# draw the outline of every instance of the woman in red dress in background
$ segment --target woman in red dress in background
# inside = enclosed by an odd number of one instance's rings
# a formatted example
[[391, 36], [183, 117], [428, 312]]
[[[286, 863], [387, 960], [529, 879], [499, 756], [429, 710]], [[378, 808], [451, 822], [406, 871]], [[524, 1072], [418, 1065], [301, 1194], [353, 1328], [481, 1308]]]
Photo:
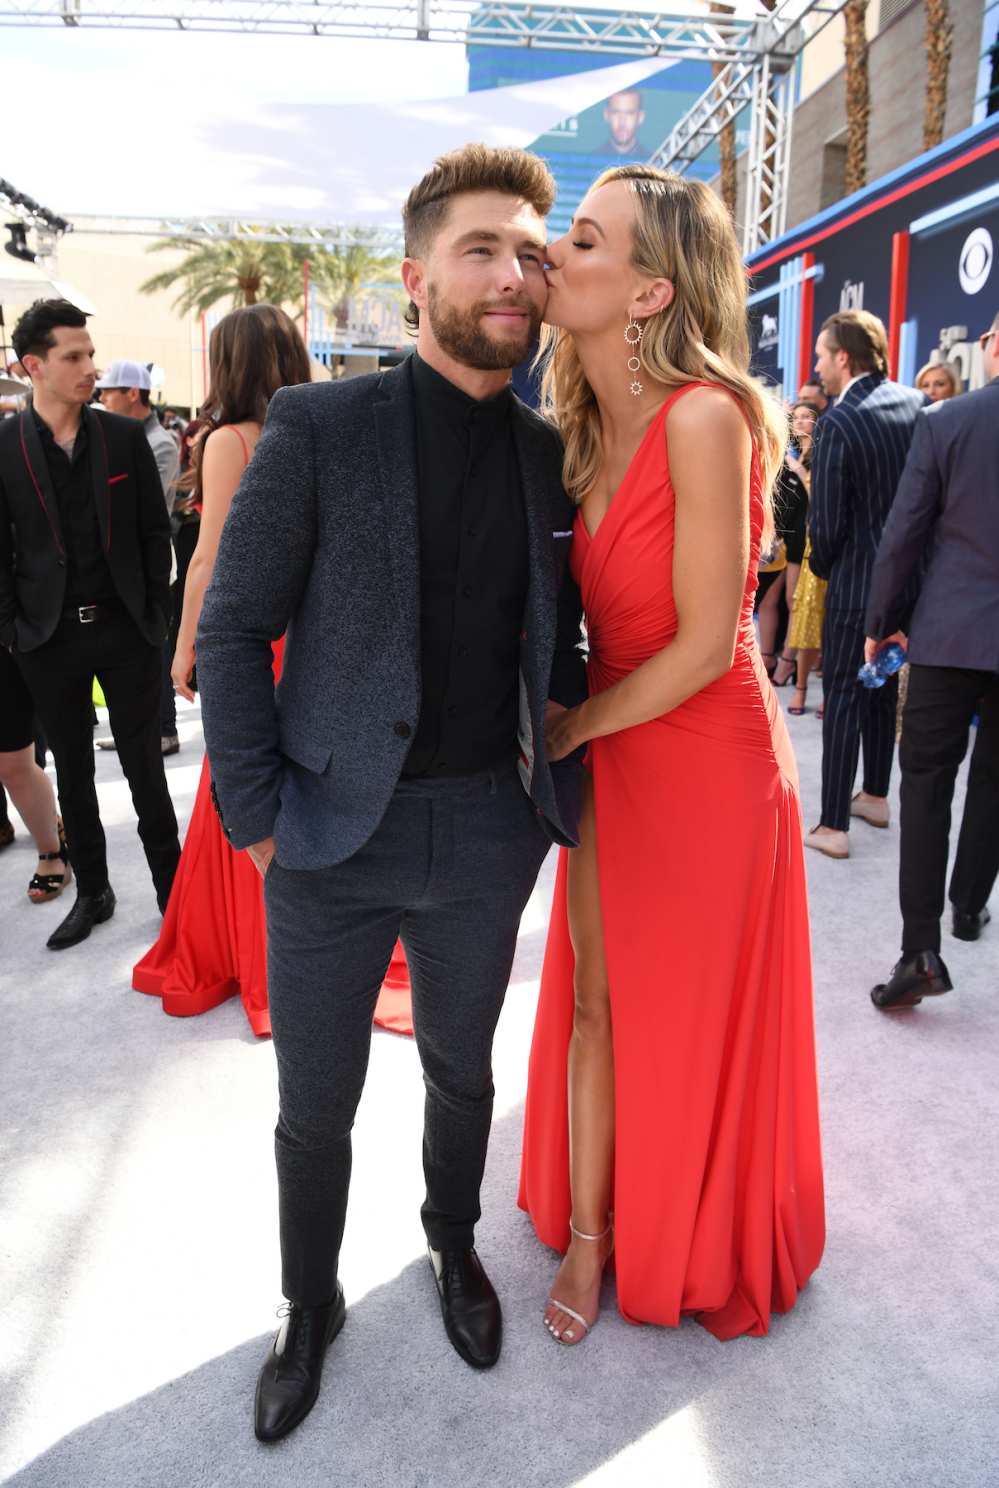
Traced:
[[543, 1321], [562, 1344], [580, 1343], [598, 1317], [602, 1271], [614, 1246], [619, 1307], [628, 1321], [675, 1325], [688, 1313], [719, 1338], [767, 1333], [771, 1313], [790, 1309], [823, 1253], [824, 1221], [803, 835], [794, 754], [754, 636], [753, 601], [758, 554], [774, 528], [770, 489], [783, 460], [784, 415], [748, 374], [745, 276], [731, 224], [719, 199], [697, 181], [637, 165], [605, 172], [582, 202], [569, 235], [550, 248], [546, 398], [566, 440], [565, 485], [579, 503], [570, 562], [581, 589], [589, 638], [589, 700], [569, 711], [551, 706], [545, 737], [553, 760], [587, 744], [589, 769], [578, 848], [561, 856], [531, 1057], [520, 1198], [543, 1241], [564, 1253]]
[[[203, 1013], [238, 994], [255, 1035], [271, 1034], [266, 978], [266, 933], [261, 876], [247, 853], [233, 851], [222, 832], [212, 803], [210, 765], [206, 756], [181, 858], [159, 939], [133, 970], [133, 989], [161, 997], [165, 1012], [178, 1017]], [[269, 401], [279, 387], [311, 381], [311, 368], [304, 342], [288, 316], [277, 307], [261, 304], [233, 311], [216, 325], [210, 341], [210, 389], [203, 411], [213, 428], [194, 448], [192, 462], [192, 501], [202, 511], [198, 539], [187, 573], [182, 616], [172, 668], [175, 690], [191, 701], [196, 632], [204, 596], [211, 579], [220, 535], [235, 492], [260, 436]], [[398, 945], [376, 1010], [376, 1021], [396, 1031], [412, 1032], [408, 974], [402, 949]], [[280, 679], [284, 639], [274, 643], [274, 683]]]

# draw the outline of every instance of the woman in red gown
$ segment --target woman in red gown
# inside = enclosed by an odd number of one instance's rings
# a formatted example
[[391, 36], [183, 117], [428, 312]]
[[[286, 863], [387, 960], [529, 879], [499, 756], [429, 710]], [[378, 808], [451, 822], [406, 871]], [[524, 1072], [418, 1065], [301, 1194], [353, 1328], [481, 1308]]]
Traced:
[[[266, 932], [261, 876], [247, 853], [233, 851], [222, 832], [211, 799], [210, 763], [206, 757], [176, 877], [158, 940], [133, 969], [133, 989], [161, 997], [164, 1011], [177, 1017], [203, 1013], [238, 994], [254, 1034], [267, 1037], [271, 1033], [266, 980]], [[195, 638], [204, 595], [210, 582], [221, 531], [239, 481], [258, 441], [270, 399], [279, 387], [312, 380], [307, 348], [288, 316], [275, 306], [258, 305], [231, 312], [213, 329], [210, 346], [210, 391], [203, 411], [215, 427], [194, 451], [192, 500], [202, 510], [198, 542], [187, 573], [183, 612], [171, 674], [178, 694], [193, 701], [192, 678], [195, 662]], [[377, 1008], [375, 1020], [394, 1031], [412, 1033], [408, 973], [402, 948], [397, 945]], [[274, 643], [275, 684], [280, 678], [284, 640]]]
[[731, 225], [719, 200], [702, 184], [645, 167], [623, 167], [601, 176], [580, 207], [569, 235], [550, 249], [549, 356], [544, 391], [566, 437], [566, 486], [580, 503], [570, 563], [582, 590], [590, 648], [588, 701], [568, 712], [551, 707], [546, 739], [552, 759], [587, 744], [589, 772], [579, 849], [561, 855], [530, 1065], [520, 1199], [543, 1242], [565, 1253], [544, 1315], [548, 1331], [562, 1343], [578, 1344], [597, 1320], [602, 1272], [614, 1247], [619, 1309], [629, 1321], [676, 1325], [688, 1313], [719, 1338], [767, 1333], [771, 1312], [788, 1310], [822, 1257], [824, 1218], [802, 826], [795, 760], [754, 636], [752, 611], [758, 552], [772, 530], [771, 484], [783, 458], [784, 416], [748, 375], [744, 273]]

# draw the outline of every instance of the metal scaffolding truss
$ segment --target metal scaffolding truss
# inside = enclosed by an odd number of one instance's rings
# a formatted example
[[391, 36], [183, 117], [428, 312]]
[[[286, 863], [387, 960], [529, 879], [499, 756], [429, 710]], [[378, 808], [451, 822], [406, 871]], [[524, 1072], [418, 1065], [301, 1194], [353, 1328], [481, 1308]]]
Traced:
[[757, 27], [754, 19], [689, 13], [683, 9], [614, 11], [568, 5], [499, 3], [495, 0], [418, 0], [408, 4], [360, 4], [355, 0], [0, 0], [0, 25], [21, 25], [249, 33], [406, 40], [591, 52], [637, 57], [698, 58], [726, 61], [751, 51]]
[[795, 60], [807, 44], [842, 10], [847, 0], [785, 0], [766, 19], [758, 23], [752, 44], [739, 56], [729, 61], [653, 155], [650, 164], [684, 172], [745, 109], [750, 109], [750, 137], [743, 229], [743, 250], [747, 255], [784, 232], [786, 225], [792, 123], [795, 101]]
[[374, 256], [402, 255], [402, 230], [394, 227], [359, 228], [335, 224], [281, 225], [231, 217], [201, 217], [197, 218], [78, 215], [74, 217], [73, 230], [77, 235], [114, 234], [176, 239], [180, 242], [236, 241], [262, 243], [286, 243], [342, 252], [359, 247]]

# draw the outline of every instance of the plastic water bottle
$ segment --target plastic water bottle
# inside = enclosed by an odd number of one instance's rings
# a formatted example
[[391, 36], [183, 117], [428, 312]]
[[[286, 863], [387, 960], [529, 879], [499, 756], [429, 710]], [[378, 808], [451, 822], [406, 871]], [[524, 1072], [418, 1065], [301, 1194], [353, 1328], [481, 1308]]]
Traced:
[[858, 679], [864, 687], [871, 689], [882, 687], [888, 678], [898, 672], [906, 660], [906, 651], [899, 643], [893, 642], [879, 650], [872, 662], [865, 663], [858, 671]]

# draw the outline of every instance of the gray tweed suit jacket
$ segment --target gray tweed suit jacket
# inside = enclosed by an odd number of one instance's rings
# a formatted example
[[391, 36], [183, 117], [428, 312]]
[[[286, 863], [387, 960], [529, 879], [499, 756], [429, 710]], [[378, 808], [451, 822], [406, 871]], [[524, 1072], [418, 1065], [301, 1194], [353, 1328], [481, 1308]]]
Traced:
[[[408, 362], [392, 370], [343, 382], [282, 389], [273, 397], [263, 433], [226, 521], [197, 636], [197, 671], [216, 802], [229, 841], [238, 849], [274, 835], [279, 862], [290, 869], [343, 862], [363, 846], [380, 822], [400, 775], [420, 713], [418, 496], [412, 377]], [[582, 765], [576, 756], [552, 765], [544, 757], [543, 713], [548, 697], [571, 707], [586, 696], [579, 593], [566, 569], [574, 510], [561, 485], [561, 445], [552, 427], [515, 399], [514, 430], [528, 526], [529, 584], [521, 639], [519, 761], [522, 779], [553, 841], [577, 843]], [[271, 642], [286, 634], [282, 680], [273, 688]]]

